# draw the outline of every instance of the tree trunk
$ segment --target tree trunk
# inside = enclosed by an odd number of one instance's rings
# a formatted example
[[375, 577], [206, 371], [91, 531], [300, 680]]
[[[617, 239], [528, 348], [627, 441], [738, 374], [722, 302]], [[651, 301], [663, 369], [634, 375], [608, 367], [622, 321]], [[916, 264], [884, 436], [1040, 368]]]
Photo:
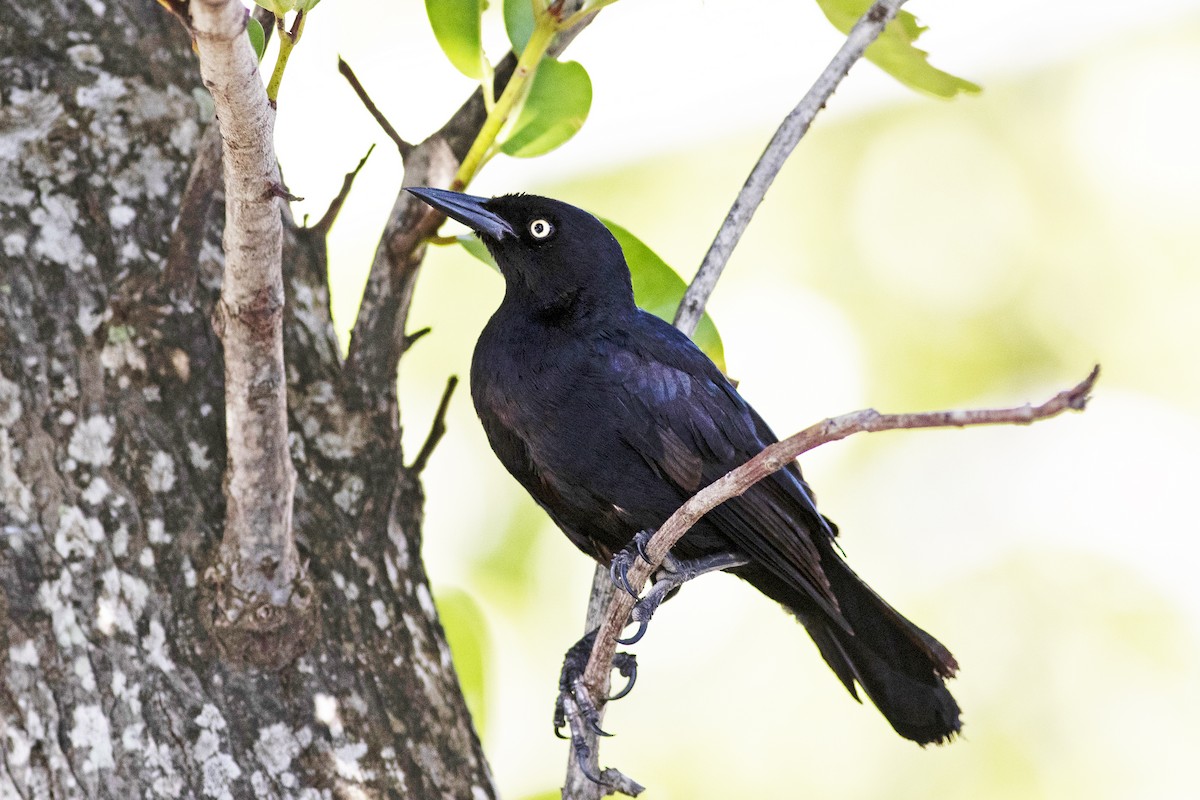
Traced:
[[185, 31], [160, 6], [142, 0], [72, 3], [6, 0], [0, 44], [0, 574], [0, 797], [357, 797], [490, 798], [496, 793], [460, 691], [420, 558], [422, 491], [416, 475], [403, 465], [395, 403], [366, 404], [345, 378], [329, 314], [324, 228], [299, 229], [285, 219], [286, 349], [292, 458], [297, 472], [294, 529], [318, 598], [320, 627], [305, 654], [278, 672], [237, 669], [224, 662], [209, 632], [214, 624], [205, 576], [221, 538], [225, 454], [221, 349], [211, 321], [221, 277], [219, 148], [203, 111], [210, 108]]

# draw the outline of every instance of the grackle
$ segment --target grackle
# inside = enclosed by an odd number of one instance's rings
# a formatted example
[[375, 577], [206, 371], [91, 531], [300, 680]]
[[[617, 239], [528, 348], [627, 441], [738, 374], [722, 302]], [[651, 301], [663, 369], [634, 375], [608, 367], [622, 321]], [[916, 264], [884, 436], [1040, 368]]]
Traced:
[[[625, 572], [653, 531], [690, 496], [778, 439], [713, 363], [681, 331], [635, 306], [629, 270], [618, 242], [599, 220], [579, 208], [534, 195], [509, 195], [490, 199], [423, 187], [408, 191], [476, 232], [498, 264], [506, 283], [505, 297], [476, 344], [471, 369], [471, 396], [497, 457], [579, 549], [612, 568], [613, 579], [628, 590]], [[922, 745], [947, 741], [961, 728], [959, 708], [944, 683], [958, 668], [946, 647], [892, 608], [848, 567], [835, 542], [836, 528], [820, 513], [796, 463], [711, 511], [677, 543], [634, 613], [639, 638], [653, 609], [687, 578], [722, 569], [747, 581], [800, 619], [828, 665], [857, 700], [857, 684], [899, 734]], [[589, 706], [585, 693], [574, 692], [594, 631], [567, 654], [556, 723], [561, 725], [563, 701]], [[632, 678], [632, 657], [619, 653], [621, 672]], [[595, 708], [583, 708], [593, 726], [599, 725]]]

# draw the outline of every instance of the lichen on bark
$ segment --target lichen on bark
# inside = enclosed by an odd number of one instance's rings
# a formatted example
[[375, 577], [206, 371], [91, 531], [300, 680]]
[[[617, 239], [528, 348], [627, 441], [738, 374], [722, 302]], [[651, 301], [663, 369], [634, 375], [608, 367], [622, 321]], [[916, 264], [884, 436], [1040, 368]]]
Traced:
[[[223, 197], [219, 184], [180, 214], [183, 194], [210, 121], [191, 44], [179, 24], [155, 4], [132, 0], [66, 4], [13, 0], [0, 33], [0, 452], [0, 797], [449, 797], [494, 796], [491, 779], [459, 690], [440, 624], [421, 599], [429, 590], [419, 555], [421, 485], [404, 470], [397, 425], [351, 410], [329, 319], [323, 235], [284, 223], [284, 325], [291, 456], [298, 469], [294, 523], [298, 552], [313, 581], [312, 601], [323, 624], [308, 650], [279, 670], [242, 669], [224, 662], [203, 622], [203, 576], [216, 557], [225, 511], [222, 477], [225, 462], [222, 352], [212, 322], [220, 286]], [[330, 434], [370, 431], [346, 458], [328, 457]], [[392, 625], [376, 625], [381, 605]]]

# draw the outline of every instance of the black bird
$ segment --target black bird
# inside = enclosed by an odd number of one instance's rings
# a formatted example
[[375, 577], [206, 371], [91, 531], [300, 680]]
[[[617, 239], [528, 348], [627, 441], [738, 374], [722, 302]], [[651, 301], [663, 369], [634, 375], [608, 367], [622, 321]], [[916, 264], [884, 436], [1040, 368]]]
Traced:
[[[475, 231], [490, 251], [506, 280], [506, 295], [476, 344], [471, 369], [471, 394], [495, 455], [577, 547], [604, 564], [627, 557], [633, 548], [693, 494], [778, 439], [720, 371], [683, 333], [635, 306], [628, 267], [618, 242], [597, 218], [566, 203], [531, 195], [510, 195], [489, 199], [425, 187], [408, 191]], [[674, 546], [667, 572], [657, 577], [649, 610], [686, 577], [720, 568], [739, 576], [794, 614], [803, 624], [829, 666], [856, 700], [858, 684], [899, 734], [922, 745], [947, 741], [961, 728], [959, 708], [944, 683], [958, 668], [946, 647], [893, 609], [848, 567], [834, 540], [836, 528], [820, 514], [797, 465], [792, 465], [710, 512]]]

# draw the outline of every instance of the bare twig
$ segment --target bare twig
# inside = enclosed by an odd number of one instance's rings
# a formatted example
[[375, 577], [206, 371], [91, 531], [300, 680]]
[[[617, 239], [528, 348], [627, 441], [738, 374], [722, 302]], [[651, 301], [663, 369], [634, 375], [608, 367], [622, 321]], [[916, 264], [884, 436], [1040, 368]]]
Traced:
[[328, 233], [341, 209], [352, 187], [354, 181], [366, 163], [375, 147], [373, 143], [355, 168], [344, 176], [343, 184], [338, 193], [330, 203], [322, 217], [313, 227], [316, 231]]
[[294, 194], [281, 182], [272, 182], [269, 186], [269, 191], [274, 197], [291, 202], [302, 202], [305, 198]]
[[619, 793], [632, 797], [637, 797], [646, 789], [634, 780], [612, 768], [606, 768], [600, 772], [601, 781], [606, 788], [604, 793], [609, 794]]
[[429, 433], [418, 454], [408, 469], [411, 474], [418, 475], [424, 470], [430, 457], [446, 431], [445, 418], [450, 401], [458, 383], [458, 377], [452, 374], [448, 380], [444, 391], [434, 416]]
[[295, 474], [289, 454], [282, 329], [283, 305], [281, 207], [273, 189], [281, 184], [273, 143], [274, 114], [259, 76], [257, 60], [245, 32], [248, 11], [236, 0], [196, 0], [190, 6], [202, 77], [214, 100], [222, 138], [222, 159], [226, 199], [225, 264], [221, 295], [216, 310], [216, 328], [224, 346], [227, 459], [225, 530], [216, 561], [205, 574], [216, 607], [208, 621], [229, 659], [276, 668], [292, 660], [303, 646], [311, 618], [312, 596], [297, 554], [292, 527]]
[[877, 0], [850, 31], [845, 42], [792, 112], [783, 121], [748, 177], [705, 256], [676, 313], [674, 325], [690, 336], [695, 330], [708, 299], [724, 267], [768, 189], [785, 162], [844, 77], [895, 15], [905, 0]]
[[406, 352], [417, 342], [432, 332], [432, 327], [426, 326], [406, 335], [404, 339], [402, 352]]
[[[882, 414], [870, 408], [825, 420], [769, 447], [693, 496], [662, 525], [651, 539], [646, 548], [651, 564], [637, 559], [629, 574], [630, 585], [639, 590], [673, 545], [706, 513], [727, 500], [741, 495], [757, 482], [790, 464], [798, 456], [820, 445], [839, 440], [856, 433], [903, 429], [918, 429], [1003, 424], [1028, 424], [1053, 417], [1067, 410], [1083, 411], [1099, 374], [1098, 365], [1083, 381], [1040, 405], [988, 410], [961, 410], [900, 414]], [[601, 702], [605, 694], [599, 689], [610, 671], [618, 634], [628, 622], [635, 600], [626, 592], [617, 592], [609, 605], [584, 675], [584, 680], [594, 700]]]
[[345, 77], [366, 109], [398, 148], [402, 158], [406, 158], [414, 146], [403, 139], [373, 102], [347, 62], [339, 56], [338, 63], [338, 71]]

